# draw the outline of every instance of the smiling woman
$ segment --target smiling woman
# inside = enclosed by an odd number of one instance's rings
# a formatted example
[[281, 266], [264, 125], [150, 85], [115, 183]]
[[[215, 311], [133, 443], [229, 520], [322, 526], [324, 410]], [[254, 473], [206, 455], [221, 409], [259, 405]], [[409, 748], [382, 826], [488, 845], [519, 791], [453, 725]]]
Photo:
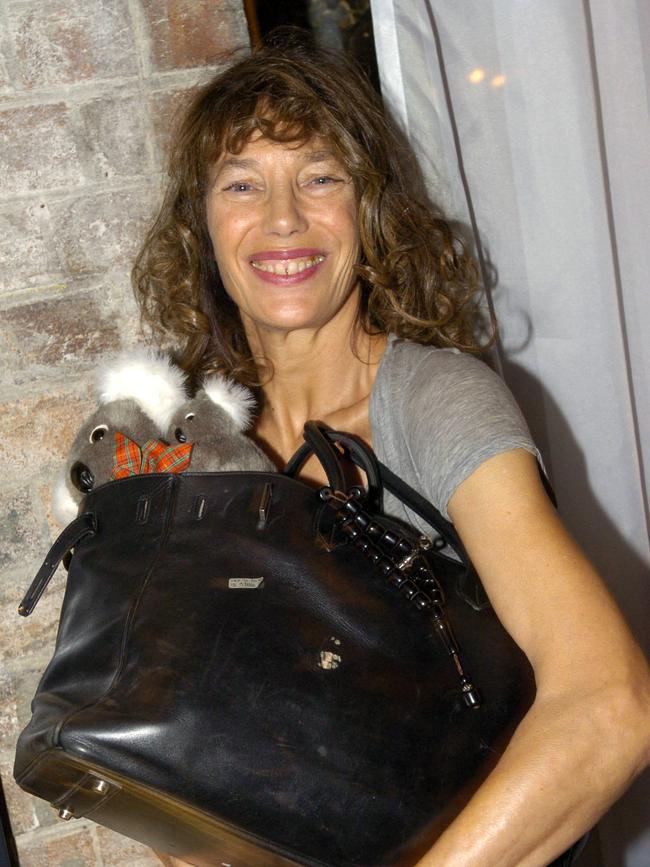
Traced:
[[[217, 266], [213, 242], [241, 224], [239, 217], [266, 209], [258, 233], [272, 221], [296, 221], [291, 242], [266, 241], [248, 253], [300, 248], [320, 250], [320, 242], [295, 244], [304, 223], [320, 210], [321, 232], [335, 231], [337, 254], [329, 250], [321, 272], [342, 266], [342, 254], [350, 232], [358, 239], [359, 251], [349, 249], [359, 303], [356, 320], [362, 331], [420, 338], [442, 345], [477, 351], [482, 319], [476, 308], [477, 275], [475, 265], [440, 214], [421, 201], [423, 186], [409, 149], [384, 113], [378, 96], [350, 59], [305, 43], [302, 37], [291, 36], [286, 43], [264, 47], [215, 78], [194, 98], [172, 143], [167, 197], [134, 267], [134, 283], [144, 316], [156, 334], [172, 335], [180, 349], [182, 366], [196, 376], [215, 370], [235, 375], [250, 385], [258, 385], [264, 364], [245, 338], [239, 311], [224, 283], [225, 261]], [[217, 226], [213, 210], [227, 208], [234, 221], [229, 228]], [[331, 225], [338, 218], [355, 226]], [[342, 200], [352, 212], [343, 214]], [[229, 240], [228, 259], [235, 253]], [[283, 158], [277, 167], [273, 155]]]
[[[379, 458], [454, 522], [500, 620], [533, 665], [537, 693], [534, 702], [488, 776], [418, 863], [422, 867], [537, 867], [572, 863], [570, 855], [561, 856], [603, 813], [647, 763], [650, 752], [650, 682], [646, 664], [599, 577], [566, 532], [540, 484], [537, 449], [508, 390], [486, 365], [461, 350], [479, 350], [476, 267], [446, 221], [422, 197], [414, 161], [363, 75], [347, 59], [294, 39], [263, 47], [210, 82], [194, 99], [174, 140], [167, 197], [134, 268], [134, 282], [144, 316], [156, 333], [175, 341], [182, 366], [195, 378], [216, 370], [256, 388], [259, 405], [252, 436], [280, 469], [301, 442], [305, 420], [315, 417], [372, 445]], [[326, 484], [322, 468], [306, 462], [301, 478], [308, 483]], [[288, 807], [279, 824], [311, 821]], [[387, 496], [386, 513], [403, 519], [403, 510]]]

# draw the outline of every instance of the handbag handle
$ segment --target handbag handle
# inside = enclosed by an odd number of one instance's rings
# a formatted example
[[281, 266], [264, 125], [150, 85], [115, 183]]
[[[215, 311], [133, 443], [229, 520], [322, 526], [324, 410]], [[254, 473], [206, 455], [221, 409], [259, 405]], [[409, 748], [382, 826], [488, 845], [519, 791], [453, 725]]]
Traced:
[[379, 461], [371, 448], [354, 435], [334, 430], [321, 421], [310, 420], [305, 423], [303, 434], [305, 442], [288, 461], [283, 472], [293, 477], [311, 454], [315, 454], [324, 468], [330, 488], [334, 491], [343, 491], [345, 487], [345, 475], [340, 464], [340, 457], [333, 444], [339, 444], [344, 447], [352, 461], [365, 473], [367, 480], [367, 498], [380, 511], [384, 488], [439, 533], [443, 540], [456, 551], [465, 565], [470, 566], [469, 558], [452, 523], [445, 519], [436, 507]]
[[296, 475], [302, 465], [313, 453], [319, 459], [327, 477], [329, 487], [334, 491], [344, 491], [347, 487], [344, 470], [341, 465], [340, 455], [335, 446], [337, 444], [343, 447], [353, 463], [364, 472], [367, 482], [367, 499], [376, 508], [381, 509], [383, 484], [378, 461], [373, 451], [359, 438], [351, 434], [334, 430], [321, 421], [310, 420], [305, 423], [303, 434], [305, 441], [288, 461], [283, 471], [285, 475], [292, 477]]
[[54, 543], [21, 602], [17, 612], [22, 616], [29, 616], [32, 612], [49, 583], [59, 565], [68, 553], [85, 537], [95, 535], [97, 531], [97, 521], [95, 513], [82, 513], [65, 528]]

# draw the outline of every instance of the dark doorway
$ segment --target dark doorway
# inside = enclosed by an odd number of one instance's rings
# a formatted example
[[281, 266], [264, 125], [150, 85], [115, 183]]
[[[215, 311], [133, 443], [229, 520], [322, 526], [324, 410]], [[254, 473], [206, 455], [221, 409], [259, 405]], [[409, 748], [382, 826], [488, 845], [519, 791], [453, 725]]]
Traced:
[[2, 787], [2, 783], [0, 781], [0, 867], [18, 867], [18, 859], [16, 847], [9, 820], [9, 817]]
[[341, 49], [351, 54], [363, 68], [373, 84], [379, 91], [379, 81], [373, 35], [370, 0], [244, 0], [253, 45], [260, 42], [273, 28], [284, 25], [293, 25], [311, 31], [317, 43], [330, 48]]

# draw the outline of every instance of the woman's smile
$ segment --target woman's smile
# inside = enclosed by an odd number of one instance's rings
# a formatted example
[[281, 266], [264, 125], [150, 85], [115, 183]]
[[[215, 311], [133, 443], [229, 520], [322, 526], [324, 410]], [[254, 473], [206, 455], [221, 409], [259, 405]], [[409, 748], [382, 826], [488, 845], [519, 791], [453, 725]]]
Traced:
[[280, 285], [290, 285], [310, 278], [325, 260], [326, 254], [316, 250], [300, 249], [267, 251], [254, 254], [250, 260], [250, 265], [261, 279]]

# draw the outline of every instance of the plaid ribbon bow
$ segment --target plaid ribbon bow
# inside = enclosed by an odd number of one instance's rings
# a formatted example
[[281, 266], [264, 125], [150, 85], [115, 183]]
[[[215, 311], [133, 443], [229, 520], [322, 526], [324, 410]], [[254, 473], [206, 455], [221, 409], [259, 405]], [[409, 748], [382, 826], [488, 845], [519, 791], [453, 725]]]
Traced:
[[133, 475], [149, 473], [182, 472], [190, 466], [192, 445], [187, 443], [176, 446], [171, 446], [159, 440], [149, 440], [141, 447], [135, 442], [120, 432], [116, 432], [114, 450], [114, 465], [111, 475], [111, 479], [118, 479]]

